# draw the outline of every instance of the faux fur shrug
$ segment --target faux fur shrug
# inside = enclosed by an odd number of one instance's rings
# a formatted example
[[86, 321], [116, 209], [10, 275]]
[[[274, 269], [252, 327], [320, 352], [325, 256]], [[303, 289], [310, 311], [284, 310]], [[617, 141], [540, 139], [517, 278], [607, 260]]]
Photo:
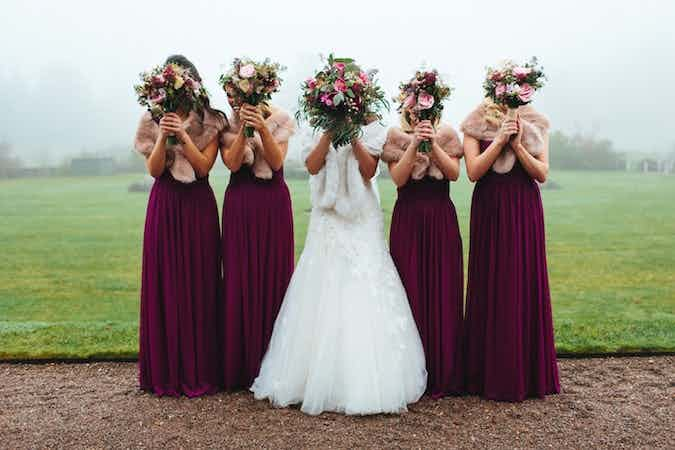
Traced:
[[[247, 139], [246, 146], [244, 152], [243, 164], [251, 166], [254, 174], [257, 178], [264, 179], [271, 179], [273, 174], [272, 169], [262, 155], [263, 147], [262, 141], [257, 131], [252, 138]], [[282, 143], [286, 143], [295, 131], [295, 121], [285, 112], [278, 109], [273, 109], [271, 114], [265, 121], [268, 128], [277, 142]], [[235, 140], [239, 132], [242, 125], [237, 114], [234, 114], [230, 122], [230, 128], [221, 133], [220, 144], [226, 148], [231, 146]]]
[[[505, 115], [496, 108], [494, 104], [484, 101], [472, 112], [466, 118], [461, 125], [460, 129], [463, 133], [480, 141], [492, 141], [500, 127]], [[520, 118], [520, 123], [523, 128], [522, 143], [529, 153], [535, 156], [542, 154], [545, 148], [545, 138], [548, 132], [549, 120], [530, 106], [526, 105], [518, 108], [517, 112]], [[508, 173], [513, 167], [517, 158], [511, 147], [505, 147], [493, 164], [492, 169], [498, 173]]]
[[[226, 121], [204, 110], [203, 120], [197, 112], [191, 111], [183, 125], [196, 147], [202, 151], [224, 129]], [[170, 145], [166, 145], [166, 167], [175, 179], [184, 183], [190, 183], [196, 180], [196, 174], [190, 162], [184, 157], [182, 144]], [[134, 145], [136, 150], [147, 158], [151, 154], [160, 131], [159, 126], [152, 118], [151, 113], [147, 112], [141, 117], [136, 134]]]
[[[387, 163], [398, 161], [412, 140], [412, 135], [404, 132], [401, 128], [394, 127], [389, 129], [384, 146], [381, 159]], [[442, 149], [450, 156], [460, 158], [463, 154], [462, 143], [454, 129], [449, 124], [441, 124], [437, 129], [437, 142]], [[436, 165], [427, 154], [418, 152], [413, 167], [411, 174], [412, 179], [418, 180], [428, 176], [439, 180], [445, 178], [442, 172]]]

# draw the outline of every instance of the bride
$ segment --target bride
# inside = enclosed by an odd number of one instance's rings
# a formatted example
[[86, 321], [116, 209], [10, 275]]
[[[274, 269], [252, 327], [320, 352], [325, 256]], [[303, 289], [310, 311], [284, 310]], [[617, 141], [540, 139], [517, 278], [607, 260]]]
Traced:
[[274, 405], [283, 407], [300, 402], [302, 412], [315, 415], [327, 410], [349, 414], [399, 413], [407, 410], [407, 404], [416, 402], [425, 391], [427, 375], [423, 350], [402, 284], [384, 241], [383, 220], [374, 178], [385, 135], [382, 124], [374, 122], [364, 127], [363, 138], [337, 149], [332, 146], [330, 132], [323, 133], [315, 146], [302, 156], [311, 175], [310, 182], [312, 209], [305, 247], [292, 278], [276, 321], [272, 337], [259, 374], [251, 388], [257, 399], [268, 398]]

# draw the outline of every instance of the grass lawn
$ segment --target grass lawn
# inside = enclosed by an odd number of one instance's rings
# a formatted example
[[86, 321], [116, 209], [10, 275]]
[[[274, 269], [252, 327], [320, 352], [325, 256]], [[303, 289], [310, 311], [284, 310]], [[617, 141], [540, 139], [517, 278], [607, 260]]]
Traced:
[[[147, 193], [127, 193], [127, 185], [140, 175], [87, 178], [24, 179], [0, 181], [0, 359], [33, 358], [132, 357], [136, 355], [141, 243]], [[655, 351], [675, 351], [675, 177], [636, 174], [555, 172], [551, 176], [563, 189], [544, 192], [548, 243], [548, 257], [558, 351], [567, 353]], [[306, 181], [292, 180], [290, 184], [294, 203], [297, 257], [302, 250], [308, 221], [309, 195]], [[471, 184], [464, 179], [451, 187], [467, 252]], [[389, 220], [396, 192], [388, 179], [379, 180], [385, 217]], [[227, 176], [221, 172], [211, 176], [216, 195], [221, 202]]]

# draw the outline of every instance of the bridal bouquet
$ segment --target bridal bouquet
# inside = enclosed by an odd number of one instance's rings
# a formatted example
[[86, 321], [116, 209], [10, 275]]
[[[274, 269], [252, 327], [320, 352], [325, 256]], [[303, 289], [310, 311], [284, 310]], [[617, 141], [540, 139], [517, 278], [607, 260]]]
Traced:
[[[401, 83], [399, 87], [400, 91], [399, 95], [394, 100], [399, 103], [398, 110], [404, 117], [408, 124], [413, 124], [423, 120], [429, 120], [434, 124], [440, 119], [443, 108], [442, 102], [450, 96], [452, 89], [442, 82], [436, 70], [430, 71], [417, 71], [415, 75], [411, 80]], [[429, 141], [423, 141], [419, 147], [419, 151], [425, 153], [431, 151], [431, 146]]]
[[382, 119], [381, 108], [389, 109], [389, 105], [382, 88], [375, 83], [374, 77], [377, 71], [364, 71], [349, 58], [335, 58], [330, 54], [326, 65], [317, 73], [302, 84], [302, 94], [299, 101], [299, 109], [295, 116], [299, 120], [304, 118], [315, 131], [320, 130], [331, 131], [334, 135], [332, 142], [335, 148], [348, 144], [351, 140], [360, 136], [362, 132], [361, 127], [373, 121]]
[[[286, 69], [277, 63], [273, 63], [267, 58], [261, 64], [248, 59], [235, 58], [231, 69], [220, 76], [220, 83], [230, 99], [233, 107], [237, 108], [245, 103], [255, 106], [262, 104], [268, 104], [273, 93], [278, 91], [282, 80], [279, 76], [279, 72]], [[253, 137], [254, 129], [248, 126], [244, 128], [246, 137]]]
[[510, 114], [514, 114], [514, 109], [531, 102], [535, 91], [539, 89], [544, 85], [545, 77], [542, 68], [538, 66], [538, 61], [535, 56], [527, 64], [518, 65], [510, 60], [505, 61], [496, 68], [488, 67], [486, 80], [483, 85], [487, 96], [497, 104], [508, 106]]
[[[151, 70], [140, 74], [141, 82], [133, 87], [138, 96], [138, 102], [147, 108], [156, 122], [166, 113], [181, 111], [189, 112], [194, 109], [200, 109], [203, 105], [203, 100], [208, 97], [208, 93], [201, 83], [194, 78], [188, 69], [174, 63], [170, 63], [161, 66], [157, 66]], [[174, 136], [169, 136], [166, 141], [170, 145], [174, 145], [178, 142]]]

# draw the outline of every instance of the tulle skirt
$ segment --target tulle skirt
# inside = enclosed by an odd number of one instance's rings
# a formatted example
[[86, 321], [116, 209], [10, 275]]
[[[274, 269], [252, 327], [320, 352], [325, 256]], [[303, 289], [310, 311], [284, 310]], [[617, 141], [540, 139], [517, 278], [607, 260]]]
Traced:
[[219, 387], [219, 378], [217, 342], [217, 305], [220, 280], [220, 235], [216, 200], [206, 177], [188, 185], [174, 180], [168, 171], [154, 182], [149, 198], [144, 232], [140, 321], [139, 368], [140, 387], [159, 395], [178, 396], [182, 394], [192, 397], [215, 392]]
[[510, 173], [500, 174], [490, 171], [475, 185], [472, 201], [469, 267], [467, 292], [466, 331], [466, 379], [468, 391], [494, 400], [521, 401], [528, 397], [538, 397], [559, 392], [559, 386], [546, 258], [543, 208], [539, 188], [535, 182], [517, 162]]
[[449, 197], [449, 181], [426, 178], [420, 180], [411, 180], [399, 190], [391, 221], [390, 244], [391, 254], [406, 290], [408, 298], [424, 347], [428, 374], [427, 393], [435, 398], [450, 394], [459, 394], [463, 391], [462, 338], [463, 306], [463, 270], [462, 243], [455, 208]]
[[257, 399], [268, 398], [276, 407], [301, 403], [301, 411], [310, 414], [333, 411], [351, 414], [399, 413], [406, 410], [407, 404], [417, 401], [425, 391], [426, 375], [423, 349], [403, 288], [384, 241], [382, 220], [377, 200], [372, 197], [372, 212], [360, 219], [349, 221], [329, 211], [313, 208], [305, 248], [292, 279], [275, 325], [269, 349], [263, 361], [260, 374], [251, 388]]
[[224, 384], [226, 389], [249, 388], [259, 371], [261, 362], [268, 345], [275, 321], [294, 268], [294, 250], [293, 219], [290, 194], [283, 177], [283, 169], [274, 173], [272, 179], [266, 180], [256, 178], [249, 167], [243, 167], [237, 172], [232, 174], [224, 197], [222, 225], [223, 273], [223, 302], [221, 314], [223, 328], [222, 353]]

